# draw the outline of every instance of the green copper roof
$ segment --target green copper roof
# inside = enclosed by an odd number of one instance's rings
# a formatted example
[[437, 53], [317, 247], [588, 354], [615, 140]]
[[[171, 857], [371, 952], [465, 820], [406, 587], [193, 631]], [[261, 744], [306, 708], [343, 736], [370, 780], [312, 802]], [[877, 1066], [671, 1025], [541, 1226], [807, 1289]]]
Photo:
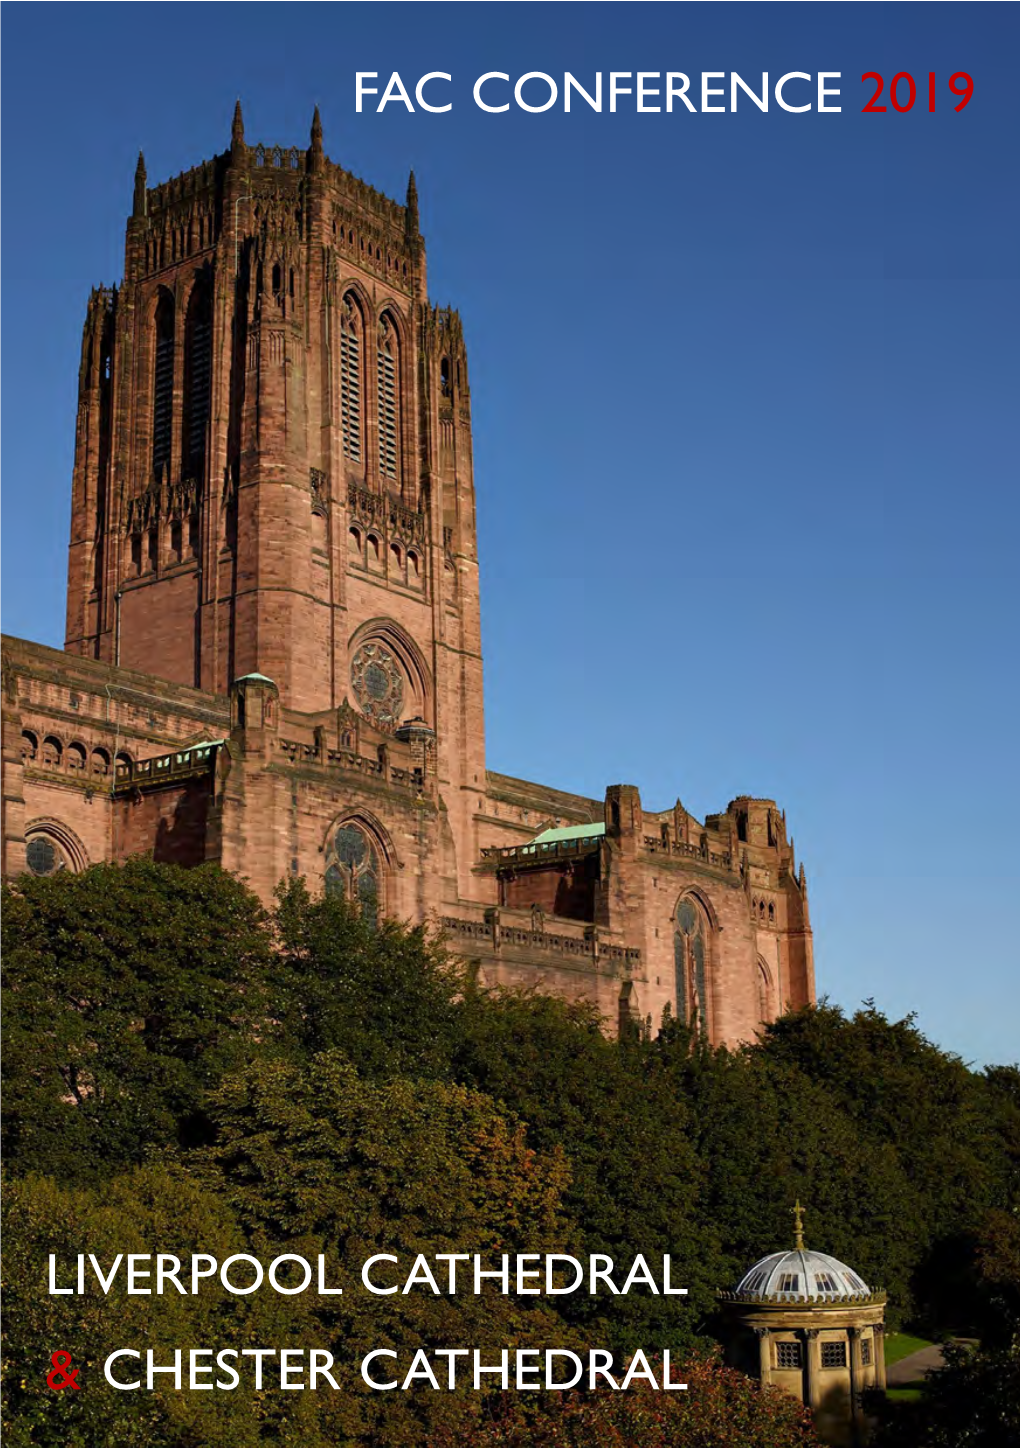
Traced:
[[258, 672], [252, 672], [238, 678], [235, 682], [239, 682], [247, 680], [271, 683], [275, 683], [265, 675]]
[[604, 822], [548, 829], [537, 835], [531, 844], [549, 844], [558, 842], [591, 838], [605, 836], [605, 826]]

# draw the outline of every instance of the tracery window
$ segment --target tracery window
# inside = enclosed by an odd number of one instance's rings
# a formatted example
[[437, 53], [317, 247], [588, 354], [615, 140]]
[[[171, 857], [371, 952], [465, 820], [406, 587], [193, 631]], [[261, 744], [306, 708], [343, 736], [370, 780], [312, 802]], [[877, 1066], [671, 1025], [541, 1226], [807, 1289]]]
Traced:
[[54, 874], [66, 867], [64, 859], [58, 848], [50, 839], [43, 835], [35, 835], [26, 843], [26, 863], [30, 872], [38, 876], [46, 876]]
[[362, 917], [373, 930], [378, 924], [380, 904], [381, 872], [378, 851], [366, 831], [356, 824], [350, 822], [341, 826], [334, 835], [327, 851], [327, 861], [325, 873], [325, 887], [327, 895], [341, 895], [358, 905]]
[[343, 455], [354, 462], [360, 462], [362, 458], [361, 434], [362, 426], [362, 395], [361, 378], [362, 358], [360, 313], [349, 295], [344, 297], [341, 309], [340, 334], [340, 406]]
[[782, 1369], [793, 1369], [802, 1367], [801, 1347], [800, 1343], [795, 1341], [779, 1341], [776, 1345], [777, 1368]]
[[371, 641], [360, 646], [353, 657], [351, 665], [351, 678], [353, 694], [361, 712], [379, 726], [389, 729], [401, 722], [405, 688], [404, 675], [392, 651], [381, 642]]
[[690, 897], [684, 897], [676, 911], [675, 958], [677, 1015], [682, 1022], [695, 1026], [702, 1034], [707, 1034], [706, 955], [706, 933], [703, 915], [696, 902]]
[[395, 328], [385, 315], [380, 319], [378, 350], [379, 462], [381, 477], [395, 481], [399, 480], [398, 364], [399, 356]]

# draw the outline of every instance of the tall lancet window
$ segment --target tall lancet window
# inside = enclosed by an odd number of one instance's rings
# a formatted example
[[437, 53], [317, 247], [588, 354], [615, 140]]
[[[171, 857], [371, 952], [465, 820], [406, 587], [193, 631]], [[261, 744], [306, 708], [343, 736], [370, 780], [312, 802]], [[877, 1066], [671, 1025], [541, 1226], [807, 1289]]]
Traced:
[[343, 299], [340, 324], [340, 401], [343, 455], [354, 462], [362, 462], [362, 333], [360, 311], [348, 294]]
[[399, 482], [399, 424], [398, 401], [399, 352], [396, 331], [391, 321], [384, 314], [380, 321], [378, 347], [379, 466], [381, 476], [386, 479]]
[[706, 930], [702, 912], [693, 897], [685, 897], [677, 907], [676, 918], [675, 952], [677, 1017], [683, 1022], [695, 1027], [701, 1034], [707, 1034], [706, 959]]
[[325, 889], [327, 894], [341, 894], [358, 906], [362, 917], [373, 930], [378, 924], [380, 909], [380, 863], [377, 851], [365, 830], [355, 823], [347, 823], [337, 831], [326, 851]]
[[174, 306], [170, 296], [163, 292], [157, 307], [155, 317], [155, 330], [156, 338], [153, 395], [152, 459], [154, 472], [158, 473], [169, 467], [171, 451], [174, 366]]
[[189, 471], [196, 475], [200, 472], [205, 449], [206, 430], [210, 411], [211, 369], [211, 308], [208, 287], [200, 282], [194, 290], [188, 309], [186, 329], [187, 345], [187, 375], [185, 385], [186, 418], [183, 443], [185, 456]]

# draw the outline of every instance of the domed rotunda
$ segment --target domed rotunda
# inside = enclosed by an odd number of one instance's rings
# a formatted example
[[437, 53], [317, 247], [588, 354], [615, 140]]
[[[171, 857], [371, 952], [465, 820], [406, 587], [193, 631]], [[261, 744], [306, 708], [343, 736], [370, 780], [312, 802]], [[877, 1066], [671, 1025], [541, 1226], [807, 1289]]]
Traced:
[[885, 1293], [875, 1292], [849, 1267], [832, 1256], [805, 1248], [802, 1210], [799, 1201], [793, 1209], [796, 1225], [794, 1249], [768, 1254], [745, 1273], [732, 1293], [720, 1293], [720, 1301], [730, 1321], [729, 1358], [732, 1364], [798, 1398], [811, 1409], [820, 1435], [833, 1444], [860, 1444], [866, 1440], [868, 1424], [861, 1405], [865, 1389], [885, 1389], [884, 1330]]

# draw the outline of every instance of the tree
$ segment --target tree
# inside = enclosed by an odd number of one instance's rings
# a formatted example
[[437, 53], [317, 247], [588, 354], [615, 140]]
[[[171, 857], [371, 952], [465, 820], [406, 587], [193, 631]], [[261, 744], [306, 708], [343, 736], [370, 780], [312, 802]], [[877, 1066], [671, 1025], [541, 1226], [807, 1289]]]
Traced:
[[[204, 1189], [181, 1167], [145, 1166], [96, 1188], [70, 1189], [33, 1175], [7, 1183], [4, 1195], [4, 1279], [3, 1360], [5, 1387], [4, 1441], [8, 1448], [252, 1448], [265, 1443], [300, 1443], [303, 1448], [326, 1448], [337, 1441], [339, 1393], [178, 1391], [163, 1377], [154, 1391], [122, 1392], [106, 1384], [102, 1365], [117, 1349], [154, 1350], [156, 1363], [172, 1364], [174, 1350], [196, 1347], [323, 1346], [305, 1298], [259, 1292], [247, 1297], [230, 1296], [215, 1279], [204, 1283], [198, 1295], [127, 1296], [122, 1277], [105, 1297], [90, 1274], [85, 1297], [47, 1294], [47, 1254], [54, 1253], [61, 1265], [58, 1284], [73, 1285], [76, 1253], [93, 1252], [106, 1271], [118, 1254], [168, 1252], [187, 1260], [197, 1250], [221, 1260], [252, 1248], [221, 1195]], [[53, 1392], [45, 1385], [54, 1349], [71, 1350], [81, 1389]]]
[[1020, 1448], [1020, 1338], [996, 1350], [976, 1350], [961, 1344], [948, 1344], [945, 1349], [945, 1366], [927, 1375], [920, 1401], [888, 1405], [874, 1442], [874, 1448]]
[[374, 929], [345, 898], [332, 895], [312, 900], [302, 879], [288, 882], [278, 893], [275, 926], [277, 945], [273, 973], [272, 1014], [280, 1023], [282, 1048], [303, 1058], [340, 1047], [363, 1076], [376, 1078], [413, 1077], [447, 1078], [458, 1019], [458, 1002], [463, 986], [462, 975], [440, 944], [423, 929], [386, 921]]
[[561, 1150], [536, 1151], [527, 1144], [524, 1127], [486, 1096], [461, 1086], [429, 1081], [365, 1081], [338, 1049], [316, 1056], [307, 1065], [281, 1060], [263, 1061], [226, 1080], [212, 1103], [219, 1136], [207, 1156], [207, 1180], [225, 1194], [257, 1251], [327, 1253], [344, 1293], [315, 1306], [321, 1340], [333, 1346], [343, 1364], [340, 1412], [345, 1441], [418, 1444], [426, 1426], [472, 1421], [481, 1410], [484, 1394], [473, 1392], [372, 1393], [359, 1378], [358, 1362], [373, 1347], [399, 1350], [407, 1363], [416, 1348], [467, 1346], [498, 1352], [504, 1346], [570, 1346], [578, 1343], [543, 1297], [505, 1296], [490, 1284], [476, 1297], [469, 1267], [454, 1296], [446, 1294], [447, 1270], [437, 1263], [438, 1296], [425, 1286], [385, 1296], [372, 1295], [361, 1283], [361, 1266], [377, 1252], [398, 1257], [400, 1268], [377, 1266], [381, 1280], [388, 1270], [401, 1287], [419, 1253], [431, 1262], [438, 1253], [478, 1253], [497, 1269], [503, 1253], [569, 1251], [573, 1235], [561, 1205], [569, 1173]]
[[271, 954], [264, 914], [255, 896], [239, 881], [212, 865], [190, 870], [133, 859], [125, 865], [98, 865], [77, 876], [67, 872], [44, 878], [23, 876], [3, 891], [4, 1147], [8, 1166], [50, 1173], [63, 1183], [94, 1181], [161, 1151], [203, 1139], [207, 1129], [203, 1108], [208, 1090], [248, 1052], [265, 1028], [264, 986]]
[[673, 1263], [673, 1283], [687, 1287], [688, 1298], [654, 1296], [644, 1289], [624, 1296], [565, 1299], [561, 1310], [589, 1339], [619, 1351], [686, 1346], [700, 1340], [706, 1316], [714, 1310], [719, 1248], [718, 1225], [704, 1205], [704, 1173], [697, 1154], [695, 1126], [687, 1102], [674, 1081], [655, 1069], [650, 1048], [643, 1042], [609, 1040], [594, 1009], [531, 993], [496, 991], [467, 996], [461, 1017], [454, 1064], [458, 1078], [492, 1095], [528, 1124], [529, 1140], [542, 1150], [562, 1149], [572, 1174], [564, 1201], [587, 1253], [604, 1253], [624, 1262], [641, 1253], [652, 1262], [669, 1252]]

